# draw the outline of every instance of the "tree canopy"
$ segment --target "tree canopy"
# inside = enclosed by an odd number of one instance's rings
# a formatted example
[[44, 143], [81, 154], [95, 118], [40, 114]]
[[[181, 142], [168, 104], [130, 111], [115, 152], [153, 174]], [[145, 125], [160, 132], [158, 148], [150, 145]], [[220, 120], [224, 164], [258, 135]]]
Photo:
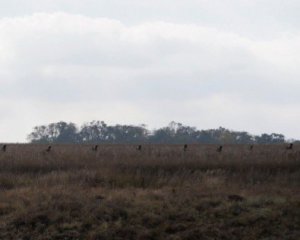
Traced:
[[32, 132], [28, 136], [28, 140], [32, 143], [88, 143], [92, 144], [99, 143], [152, 143], [181, 144], [185, 143], [222, 144], [259, 144], [282, 143], [286, 142], [284, 135], [275, 133], [269, 134], [264, 133], [258, 136], [249, 134], [248, 132], [242, 131], [243, 132], [229, 130], [222, 127], [215, 129], [199, 130], [194, 127], [186, 126], [180, 123], [170, 122], [169, 125], [152, 131], [147, 129], [145, 125], [136, 126], [132, 125], [108, 125], [102, 121], [93, 121], [86, 123], [79, 127], [73, 123], [67, 123], [62, 121], [55, 123], [34, 127]]

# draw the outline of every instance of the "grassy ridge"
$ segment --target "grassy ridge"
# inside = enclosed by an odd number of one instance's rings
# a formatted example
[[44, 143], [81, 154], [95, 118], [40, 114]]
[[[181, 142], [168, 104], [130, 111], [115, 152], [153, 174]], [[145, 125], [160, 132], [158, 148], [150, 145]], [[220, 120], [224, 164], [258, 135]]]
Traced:
[[286, 150], [284, 145], [256, 145], [252, 151], [246, 145], [225, 145], [222, 152], [218, 154], [216, 145], [189, 145], [185, 153], [182, 145], [145, 145], [140, 152], [132, 145], [99, 145], [98, 151], [93, 151], [91, 145], [53, 145], [49, 153], [46, 145], [28, 145], [9, 145], [6, 152], [0, 152], [0, 239], [300, 239], [300, 146], [296, 145], [293, 150]]

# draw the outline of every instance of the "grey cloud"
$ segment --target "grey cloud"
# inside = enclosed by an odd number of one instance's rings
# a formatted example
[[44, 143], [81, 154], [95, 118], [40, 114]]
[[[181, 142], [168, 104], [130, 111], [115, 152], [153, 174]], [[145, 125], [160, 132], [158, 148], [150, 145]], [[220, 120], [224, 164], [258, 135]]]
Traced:
[[239, 32], [252, 37], [264, 36], [262, 37], [274, 36], [279, 33], [288, 29], [299, 30], [299, 19], [298, 14], [300, 7], [299, 1], [295, 0], [284, 1], [280, 0], [213, 0], [190, 0], [186, 1], [176, 0], [157, 0], [153, 1], [139, 0], [112, 0], [108, 1], [104, 0], [87, 0], [83, 1], [79, 0], [26, 0], [26, 1], [12, 0], [8, 1], [2, 0], [0, 2], [1, 6], [5, 6], [0, 9], [0, 17], [11, 17], [29, 15], [38, 12], [44, 12], [51, 13], [60, 11], [75, 14], [81, 14], [92, 17], [104, 17], [117, 19], [127, 24], [135, 24], [142, 21], [151, 21], [156, 20], [180, 23], [189, 23], [204, 24], [207, 26], [222, 28], [225, 30]]
[[[126, 24], [122, 21], [62, 13], [36, 14], [24, 17], [0, 19], [0, 100], [7, 111], [5, 117], [0, 116], [0, 127], [2, 136], [8, 135], [12, 127], [25, 115], [24, 128], [19, 128], [10, 139], [24, 139], [30, 125], [62, 120], [78, 122], [99, 119], [114, 123], [119, 122], [138, 124], [145, 123], [157, 127], [174, 120], [201, 127], [216, 127], [220, 125], [243, 130], [282, 132], [296, 138], [292, 126], [299, 115], [300, 98], [298, 94], [300, 73], [298, 69], [300, 58], [299, 34], [292, 30], [293, 37], [288, 38], [284, 35], [273, 39], [251, 39], [242, 34], [200, 24], [183, 24], [160, 21], [148, 21], [144, 23]], [[22, 111], [17, 110], [19, 103], [22, 107]]]

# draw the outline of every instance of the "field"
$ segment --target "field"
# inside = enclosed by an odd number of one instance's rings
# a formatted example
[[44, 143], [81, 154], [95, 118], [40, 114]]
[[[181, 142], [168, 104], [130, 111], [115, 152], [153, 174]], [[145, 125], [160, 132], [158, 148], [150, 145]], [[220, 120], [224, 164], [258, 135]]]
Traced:
[[185, 152], [182, 145], [143, 145], [141, 151], [137, 150], [135, 145], [99, 145], [97, 151], [92, 150], [92, 145], [52, 145], [51, 151], [46, 151], [48, 145], [7, 145], [6, 151], [0, 151], [0, 239], [106, 239], [176, 240], [221, 239], [227, 240], [242, 239], [300, 239], [300, 145], [295, 145], [292, 150], [287, 150], [285, 145], [255, 145], [251, 151], [247, 145], [224, 145], [223, 150], [217, 153], [215, 145], [189, 145]]

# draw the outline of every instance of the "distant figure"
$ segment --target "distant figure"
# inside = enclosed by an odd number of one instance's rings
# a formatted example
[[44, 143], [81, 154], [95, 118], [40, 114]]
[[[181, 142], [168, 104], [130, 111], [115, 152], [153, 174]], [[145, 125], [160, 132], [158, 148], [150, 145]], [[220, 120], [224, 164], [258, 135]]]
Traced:
[[221, 153], [223, 149], [223, 146], [221, 145], [217, 148], [217, 152]]
[[2, 151], [5, 152], [6, 152], [7, 148], [7, 145], [3, 145], [2, 147]]
[[250, 145], [249, 150], [252, 151], [254, 147], [253, 145]]
[[46, 150], [46, 152], [50, 152], [52, 147], [51, 146], [50, 144]]
[[98, 149], [98, 145], [96, 145], [92, 147], [92, 149], [93, 151], [97, 151]]
[[241, 196], [237, 195], [228, 195], [228, 199], [229, 201], [233, 201], [240, 202], [245, 200], [245, 198]]
[[136, 149], [139, 151], [143, 150], [142, 149], [142, 145], [138, 145]]
[[185, 153], [187, 151], [188, 147], [188, 146], [189, 145], [185, 144], [183, 149]]
[[293, 143], [290, 143], [289, 146], [286, 147], [287, 150], [292, 150], [293, 148]]

